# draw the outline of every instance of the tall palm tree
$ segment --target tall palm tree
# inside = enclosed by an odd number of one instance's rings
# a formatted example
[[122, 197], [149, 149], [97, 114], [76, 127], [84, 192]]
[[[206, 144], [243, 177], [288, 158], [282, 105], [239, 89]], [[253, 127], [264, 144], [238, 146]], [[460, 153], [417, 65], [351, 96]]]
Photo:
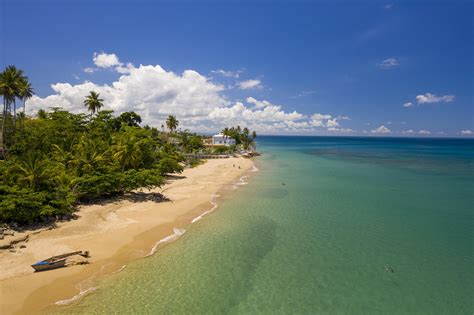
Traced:
[[166, 125], [170, 131], [171, 132], [172, 132], [178, 128], [179, 122], [174, 115], [169, 115], [166, 121]]
[[47, 117], [47, 112], [43, 109], [39, 109], [37, 113], [38, 118], [42, 119], [46, 119]]
[[2, 127], [0, 135], [0, 148], [2, 151], [3, 154], [4, 127], [4, 121], [6, 109], [6, 104], [5, 85], [5, 75], [3, 71], [1, 72], [0, 73], [0, 95], [1, 95], [3, 99], [2, 118]]
[[257, 150], [256, 149], [255, 138], [256, 140], [257, 135], [256, 131], [252, 131], [251, 136], [250, 142], [250, 146], [251, 146], [253, 151]]
[[24, 125], [24, 121], [26, 117], [26, 101], [31, 98], [34, 94], [34, 90], [26, 77], [25, 77], [20, 81], [19, 88], [19, 94], [20, 98], [23, 102], [23, 111], [22, 122], [21, 126], [23, 131]]
[[229, 136], [229, 129], [230, 128], [226, 127], [220, 132], [223, 134], [224, 138], [225, 142]]
[[242, 140], [244, 148], [244, 149], [248, 150], [250, 146], [250, 142], [249, 133], [250, 132], [248, 128], [246, 126], [243, 130], [243, 135]]
[[15, 101], [19, 94], [19, 87], [20, 81], [24, 79], [25, 77], [22, 70], [17, 69], [14, 65], [10, 65], [1, 73], [0, 78], [0, 93], [3, 97], [3, 105], [2, 128], [1, 132], [2, 140], [2, 146], [3, 148], [6, 142], [5, 135], [5, 129], [6, 121], [10, 113], [12, 102], [14, 105], [14, 125], [16, 128], [16, 105]]
[[90, 93], [86, 98], [84, 101], [84, 105], [88, 108], [86, 109], [91, 112], [91, 115], [99, 111], [103, 106], [103, 99], [99, 98], [100, 94], [94, 91], [90, 91]]

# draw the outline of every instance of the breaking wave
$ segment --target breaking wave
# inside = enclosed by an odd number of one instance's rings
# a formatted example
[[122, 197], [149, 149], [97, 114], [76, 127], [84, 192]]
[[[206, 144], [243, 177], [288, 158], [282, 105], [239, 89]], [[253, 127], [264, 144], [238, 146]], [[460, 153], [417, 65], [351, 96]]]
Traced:
[[[100, 269], [101, 270], [96, 271], [92, 276], [86, 279], [79, 283], [76, 287], [80, 292], [69, 299], [61, 300], [54, 303], [56, 305], [62, 306], [71, 304], [72, 303], [76, 301], [89, 294], [98, 289], [98, 287], [91, 285], [94, 283], [94, 279], [96, 278], [98, 274], [105, 270], [105, 265], [102, 265]], [[85, 289], [82, 287], [86, 287]]]
[[186, 232], [186, 230], [185, 229], [175, 228], [173, 230], [174, 233], [165, 237], [157, 242], [152, 248], [147, 256], [147, 257], [152, 255], [155, 254], [161, 244], [171, 242], [176, 240]]
[[241, 186], [249, 184], [244, 180], [248, 177], [250, 176], [246, 175], [244, 176], [242, 176], [239, 180], [236, 185]]
[[69, 299], [61, 300], [54, 303], [57, 305], [68, 305], [76, 301], [94, 291], [98, 288], [96, 287], [90, 287], [90, 288], [83, 290], [81, 290], [79, 294], [76, 295]]
[[212, 194], [210, 202], [213, 205], [212, 208], [204, 212], [197, 217], [192, 220], [191, 223], [194, 223], [200, 220], [206, 215], [214, 211], [217, 207], [217, 203], [215, 202], [215, 198], [219, 197], [220, 196], [216, 194]]
[[122, 265], [124, 266], [120, 266], [122, 267], [120, 268], [116, 271], [113, 273], [115, 274], [120, 272], [124, 270], [127, 266], [128, 265]]

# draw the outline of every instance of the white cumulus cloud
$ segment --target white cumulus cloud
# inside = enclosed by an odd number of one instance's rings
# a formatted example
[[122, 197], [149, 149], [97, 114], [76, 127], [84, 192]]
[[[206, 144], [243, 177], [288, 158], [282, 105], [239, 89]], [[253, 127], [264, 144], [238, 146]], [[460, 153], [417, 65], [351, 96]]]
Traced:
[[92, 73], [96, 71], [97, 70], [99, 69], [91, 67], [87, 67], [82, 70], [87, 73]]
[[353, 131], [352, 129], [348, 128], [343, 128], [330, 127], [330, 128], [326, 129], [331, 132], [342, 133], [352, 133]]
[[252, 89], [258, 89], [262, 88], [261, 81], [257, 79], [249, 79], [251, 80], [247, 80], [239, 82], [238, 85], [239, 89], [245, 90]]
[[96, 66], [102, 68], [108, 68], [121, 65], [119, 59], [116, 54], [99, 53], [95, 52], [93, 57], [93, 61]]
[[418, 104], [439, 103], [439, 102], [448, 103], [454, 101], [455, 97], [454, 95], [448, 95], [438, 96], [434, 94], [428, 93], [425, 94], [416, 96], [416, 101], [417, 99]]
[[98, 92], [104, 101], [104, 109], [112, 109], [118, 114], [127, 111], [134, 111], [141, 115], [144, 123], [153, 126], [160, 126], [165, 120], [168, 115], [176, 115], [180, 123], [180, 127], [200, 132], [214, 132], [220, 130], [224, 127], [239, 124], [261, 133], [275, 134], [328, 132], [338, 130], [345, 132], [349, 130], [339, 126], [341, 120], [348, 120], [348, 116], [338, 116], [334, 118], [332, 115], [318, 113], [306, 115], [293, 111], [284, 110], [282, 106], [266, 100], [259, 100], [253, 97], [247, 97], [245, 103], [231, 101], [223, 94], [224, 86], [215, 82], [194, 70], [187, 70], [179, 74], [164, 69], [159, 65], [141, 65], [137, 67], [130, 63], [122, 63], [115, 54], [106, 54], [105, 58], [94, 53], [94, 61], [97, 66], [112, 68], [116, 72], [122, 74], [119, 78], [109, 84], [98, 84], [90, 81], [74, 84], [65, 82], [52, 84], [53, 94], [45, 97], [34, 96], [29, 102], [27, 109], [30, 113], [35, 113], [40, 109], [47, 109], [53, 107], [60, 107], [75, 113], [86, 112], [86, 108], [83, 104], [84, 98], [92, 91]]
[[256, 108], [263, 108], [272, 105], [271, 103], [265, 100], [261, 101], [259, 101], [252, 97], [249, 97], [246, 99], [247, 103], [255, 105]]
[[374, 134], [387, 134], [391, 132], [390, 129], [389, 129], [383, 125], [382, 125], [377, 128], [370, 131]]
[[429, 135], [432, 133], [430, 131], [426, 130], [420, 130], [418, 133], [422, 135]]
[[243, 71], [229, 71], [221, 69], [217, 69], [219, 70], [212, 70], [211, 73], [216, 74], [222, 75], [222, 76], [226, 77], [235, 78], [239, 78], [240, 74]]
[[461, 134], [464, 135], [469, 136], [474, 134], [473, 131], [467, 129], [465, 130], [461, 130]]
[[332, 127], [332, 128], [340, 126], [339, 125], [339, 124], [336, 119], [330, 119], [326, 122], [326, 126], [330, 128]]
[[101, 85], [87, 81], [80, 84], [72, 85], [68, 83], [58, 83], [51, 86], [55, 93], [45, 98], [35, 97], [31, 99], [29, 108], [34, 112], [39, 109], [58, 106], [76, 113], [84, 111], [83, 99], [92, 91], [99, 92], [104, 101], [104, 107], [118, 112], [131, 111], [137, 111], [148, 124], [157, 124], [169, 114], [182, 115], [184, 122], [189, 122], [194, 119], [208, 115], [215, 107], [228, 105], [228, 101], [218, 93], [223, 90], [223, 86], [209, 82], [207, 78], [192, 70], [186, 70], [180, 76], [164, 69], [160, 66], [142, 66], [130, 68], [128, 74], [121, 77], [110, 85]]
[[411, 102], [407, 102], [403, 104], [403, 107], [410, 107], [414, 104]]

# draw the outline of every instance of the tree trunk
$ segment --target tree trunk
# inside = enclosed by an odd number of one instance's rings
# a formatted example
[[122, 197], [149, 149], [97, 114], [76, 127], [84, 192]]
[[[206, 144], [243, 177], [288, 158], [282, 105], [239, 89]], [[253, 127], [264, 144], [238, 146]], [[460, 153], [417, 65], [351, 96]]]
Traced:
[[7, 101], [5, 96], [4, 95], [3, 110], [2, 124], [1, 133], [1, 137], [2, 137], [0, 145], [1, 145], [1, 149], [4, 161], [5, 159], [6, 161], [5, 148], [5, 125], [6, 119], [7, 105]]
[[26, 98], [24, 98], [23, 101], [23, 114], [21, 127], [22, 133], [24, 129], [24, 124], [26, 117]]
[[13, 122], [13, 131], [14, 131], [13, 133], [15, 136], [16, 132], [16, 99], [15, 97], [13, 104], [14, 102], [14, 107], [13, 111], [14, 109]]

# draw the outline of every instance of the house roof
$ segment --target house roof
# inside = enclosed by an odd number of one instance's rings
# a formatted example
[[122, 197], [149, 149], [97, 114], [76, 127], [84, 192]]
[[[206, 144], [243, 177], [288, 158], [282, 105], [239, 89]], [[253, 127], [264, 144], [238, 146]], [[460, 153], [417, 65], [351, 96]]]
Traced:
[[215, 135], [211, 138], [226, 138], [228, 142], [229, 139], [230, 140], [235, 140], [233, 137], [225, 136], [221, 133]]

